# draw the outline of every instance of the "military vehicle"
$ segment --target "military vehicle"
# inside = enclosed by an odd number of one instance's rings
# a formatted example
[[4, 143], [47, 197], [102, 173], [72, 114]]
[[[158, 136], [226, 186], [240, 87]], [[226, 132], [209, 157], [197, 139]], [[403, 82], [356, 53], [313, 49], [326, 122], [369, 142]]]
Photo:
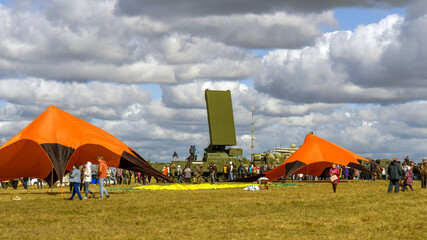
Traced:
[[253, 158], [253, 162], [258, 166], [260, 166], [260, 164], [268, 164], [270, 163], [276, 166], [280, 165], [282, 163], [298, 149], [295, 144], [292, 144], [290, 148], [275, 147], [273, 150], [273, 153], [268, 152], [260, 153], [254, 153]]
[[240, 159], [243, 152], [241, 148], [231, 147], [237, 145], [235, 129], [231, 95], [230, 91], [207, 90], [205, 92], [205, 98], [206, 104], [210, 138], [210, 143], [204, 150], [204, 154], [202, 160], [194, 161], [172, 161], [169, 163], [149, 163], [155, 168], [161, 172], [164, 166], [170, 166], [171, 168], [172, 176], [176, 172], [176, 168], [179, 164], [183, 170], [186, 165], [189, 165], [193, 171], [196, 165], [200, 165], [202, 168], [202, 176], [206, 181], [209, 175], [209, 170], [208, 168], [210, 163], [215, 163], [217, 168], [217, 176], [218, 180], [224, 180], [224, 166], [232, 162], [236, 169], [240, 164]]
[[216, 164], [218, 171], [218, 176], [223, 176], [223, 169], [226, 164], [232, 162], [236, 168], [240, 163], [238, 158], [241, 157], [243, 152], [241, 148], [237, 148], [229, 147], [237, 145], [235, 130], [233, 111], [232, 107], [231, 92], [229, 91], [223, 91], [205, 90], [205, 98], [206, 102], [210, 137], [210, 144], [205, 150], [203, 158], [203, 169], [206, 169], [211, 162]]
[[375, 162], [383, 167], [388, 168], [388, 167], [392, 161], [393, 160], [387, 159], [378, 159], [376, 160], [375, 161]]

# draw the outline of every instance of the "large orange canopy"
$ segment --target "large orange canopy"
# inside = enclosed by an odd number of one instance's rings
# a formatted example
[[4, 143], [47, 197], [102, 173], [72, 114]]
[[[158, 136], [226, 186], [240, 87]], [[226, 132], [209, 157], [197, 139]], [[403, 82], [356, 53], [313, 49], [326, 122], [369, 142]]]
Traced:
[[354, 153], [335, 144], [313, 135], [308, 134], [302, 146], [279, 166], [276, 168], [264, 173], [265, 177], [269, 178], [269, 180], [275, 180], [281, 177], [286, 178], [291, 175], [301, 173], [314, 176], [320, 176], [325, 169], [331, 166], [332, 162], [343, 166], [347, 166], [371, 174], [367, 169], [360, 165], [359, 161], [370, 161]]
[[61, 180], [66, 170], [71, 171], [74, 164], [82, 165], [88, 161], [98, 165], [97, 156], [103, 156], [108, 166], [121, 168], [145, 173], [159, 179], [170, 180], [156, 170], [147, 162], [133, 150], [118, 139], [105, 131], [54, 106], [51, 106], [20, 132], [0, 147], [0, 181], [22, 177], [32, 177], [44, 179], [57, 178]]

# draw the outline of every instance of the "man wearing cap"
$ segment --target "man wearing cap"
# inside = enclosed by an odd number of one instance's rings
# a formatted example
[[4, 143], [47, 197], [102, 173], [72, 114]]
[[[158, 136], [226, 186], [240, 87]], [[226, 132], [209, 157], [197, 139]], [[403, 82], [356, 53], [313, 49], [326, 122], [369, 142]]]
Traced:
[[420, 165], [421, 182], [421, 188], [426, 188], [427, 171], [427, 162], [426, 158], [423, 158], [423, 160], [421, 164]]
[[397, 162], [397, 158], [394, 158], [389, 167], [388, 168], [387, 172], [389, 176], [390, 183], [389, 184], [388, 193], [391, 193], [393, 189], [393, 185], [395, 188], [395, 192], [398, 193], [399, 191], [399, 180], [402, 179], [402, 170], [399, 163]]

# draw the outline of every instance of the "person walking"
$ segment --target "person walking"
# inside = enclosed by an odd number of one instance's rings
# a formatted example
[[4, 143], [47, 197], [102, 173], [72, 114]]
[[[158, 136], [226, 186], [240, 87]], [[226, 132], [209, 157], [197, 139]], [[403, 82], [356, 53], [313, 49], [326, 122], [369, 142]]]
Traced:
[[393, 185], [395, 188], [395, 193], [398, 193], [399, 191], [399, 181], [402, 177], [402, 170], [399, 163], [397, 162], [397, 158], [394, 158], [392, 162], [390, 164], [387, 170], [388, 176], [389, 174], [389, 179], [390, 181], [388, 189], [388, 193], [391, 193], [393, 189]]
[[95, 196], [95, 194], [93, 192], [89, 190], [89, 186], [92, 180], [91, 162], [88, 161], [84, 167], [83, 168], [84, 172], [83, 170], [84, 179], [83, 177], [84, 187], [85, 195], [84, 199], [87, 199], [88, 193], [90, 193], [93, 199]]
[[107, 176], [107, 165], [102, 156], [98, 156], [99, 167], [98, 170], [99, 185], [100, 191], [100, 198], [98, 199], [103, 199], [104, 195], [104, 191], [105, 193], [107, 198], [109, 198], [109, 194], [105, 188], [104, 187], [104, 181]]
[[79, 189], [81, 193], [84, 185], [84, 165], [82, 165], [80, 173], [81, 180], [79, 185]]
[[329, 174], [333, 189], [333, 192], [336, 193], [337, 185], [339, 182], [339, 177], [340, 171], [336, 164], [334, 163], [333, 162], [332, 167], [329, 171]]
[[83, 199], [79, 190], [79, 184], [81, 180], [80, 172], [79, 168], [77, 164], [74, 164], [72, 172], [71, 172], [69, 180], [70, 184], [72, 184], [73, 188], [73, 191], [71, 196], [69, 199], [69, 200], [73, 200], [74, 197], [76, 193], [81, 201]]
[[409, 186], [412, 192], [413, 191], [414, 191], [412, 187], [413, 183], [413, 173], [414, 163], [411, 161], [405, 173], [406, 177], [405, 182], [404, 180], [402, 191], [405, 191], [407, 186]]
[[354, 176], [354, 180], [358, 181], [357, 180], [359, 179], [360, 175], [360, 171], [357, 169], [352, 169], [354, 170], [353, 174]]

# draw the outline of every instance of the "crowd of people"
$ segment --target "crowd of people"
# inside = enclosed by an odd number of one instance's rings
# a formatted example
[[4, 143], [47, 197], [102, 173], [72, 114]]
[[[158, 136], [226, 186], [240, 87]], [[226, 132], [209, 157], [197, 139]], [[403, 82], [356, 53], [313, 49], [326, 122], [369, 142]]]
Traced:
[[[68, 200], [73, 200], [76, 194], [80, 200], [90, 197], [95, 198], [95, 195], [89, 188], [91, 184], [98, 185], [100, 192], [99, 199], [109, 198], [110, 195], [104, 186], [119, 185], [150, 184], [152, 179], [150, 175], [114, 167], [108, 167], [102, 156], [98, 156], [98, 165], [94, 165], [90, 161], [81, 166], [74, 164], [73, 166], [73, 170], [65, 175], [63, 181], [69, 183], [71, 196]], [[28, 189], [29, 186], [33, 184], [42, 190], [43, 186], [48, 184], [41, 179], [24, 177], [24, 178], [10, 180], [1, 182], [1, 187], [6, 189], [10, 186], [16, 189], [19, 187], [19, 183], [21, 182], [24, 189]], [[81, 194], [84, 190], [84, 196]]]
[[[379, 165], [371, 164], [370, 171], [375, 174], [366, 174], [365, 182], [367, 177], [374, 181], [378, 179], [384, 180], [389, 179], [388, 193], [392, 193], [394, 187], [395, 194], [401, 191], [405, 191], [409, 190], [414, 191], [413, 186], [413, 180], [420, 180], [422, 189], [426, 189], [427, 169], [427, 162], [426, 158], [423, 158], [422, 162], [417, 165], [417, 164], [412, 161], [409, 161], [408, 155], [402, 163], [396, 158], [390, 163], [387, 169]], [[346, 167], [341, 167], [333, 163], [332, 166], [329, 170], [328, 176], [331, 182], [333, 187], [333, 191], [336, 192], [338, 181], [343, 178], [347, 179], [347, 174], [343, 174], [343, 172], [346, 173]], [[357, 181], [358, 176], [353, 178]]]
[[417, 165], [413, 161], [409, 161], [407, 156], [402, 163], [395, 158], [393, 160], [387, 170], [388, 177], [390, 182], [388, 189], [388, 193], [392, 192], [394, 187], [395, 193], [398, 193], [400, 189], [400, 191], [406, 191], [408, 187], [414, 192], [413, 185], [413, 180], [420, 180], [421, 184], [421, 188], [426, 188], [427, 168], [427, 162], [426, 158], [423, 158], [422, 162]]
[[[340, 180], [347, 180], [352, 179], [356, 181], [363, 178], [365, 181], [386, 180], [390, 180], [388, 191], [390, 193], [394, 188], [396, 192], [409, 190], [414, 191], [413, 186], [413, 180], [421, 180], [421, 188], [426, 188], [427, 170], [427, 161], [425, 157], [419, 165], [410, 160], [407, 156], [403, 162], [398, 161], [395, 157], [387, 168], [380, 165], [372, 163], [365, 167], [369, 169], [372, 174], [367, 174], [354, 168], [332, 164], [332, 168], [326, 168], [324, 172], [319, 176], [315, 176], [300, 174], [293, 174], [286, 180], [296, 181], [331, 180], [334, 193]], [[108, 186], [113, 185], [150, 184], [152, 179], [150, 175], [118, 168], [108, 167], [101, 156], [97, 158], [99, 165], [92, 165], [90, 161], [79, 167], [76, 163], [73, 167], [73, 169], [69, 174], [69, 182], [71, 195], [70, 200], [72, 200], [77, 193], [79, 199], [95, 198], [95, 194], [89, 189], [91, 183], [99, 184], [100, 191], [100, 195], [99, 199], [103, 199], [104, 195], [108, 198], [109, 194], [104, 187], [104, 183]], [[211, 162], [208, 166], [209, 178], [203, 178], [203, 163], [191, 162], [192, 159], [197, 160], [197, 153], [196, 145], [192, 145], [189, 150], [190, 155], [186, 160], [190, 159], [184, 168], [174, 163], [164, 166], [162, 173], [166, 176], [175, 180], [179, 183], [183, 182], [196, 184], [207, 181], [214, 185], [218, 178], [230, 181], [235, 179], [248, 177], [266, 172], [276, 167], [274, 163], [263, 163], [258, 166], [254, 163], [250, 164], [245, 164], [241, 161], [237, 168], [231, 160], [223, 166], [221, 174], [218, 174], [218, 168], [215, 163]], [[30, 182], [36, 184], [38, 188], [43, 188], [43, 181], [39, 179], [22, 178], [12, 180], [8, 183], [7, 181], [1, 183], [3, 188], [7, 188], [10, 184], [16, 189], [20, 180], [24, 189], [27, 189]], [[175, 151], [172, 157], [175, 161], [179, 158]], [[84, 198], [80, 193], [84, 187]], [[189, 168], [193, 165], [193, 169]]]

